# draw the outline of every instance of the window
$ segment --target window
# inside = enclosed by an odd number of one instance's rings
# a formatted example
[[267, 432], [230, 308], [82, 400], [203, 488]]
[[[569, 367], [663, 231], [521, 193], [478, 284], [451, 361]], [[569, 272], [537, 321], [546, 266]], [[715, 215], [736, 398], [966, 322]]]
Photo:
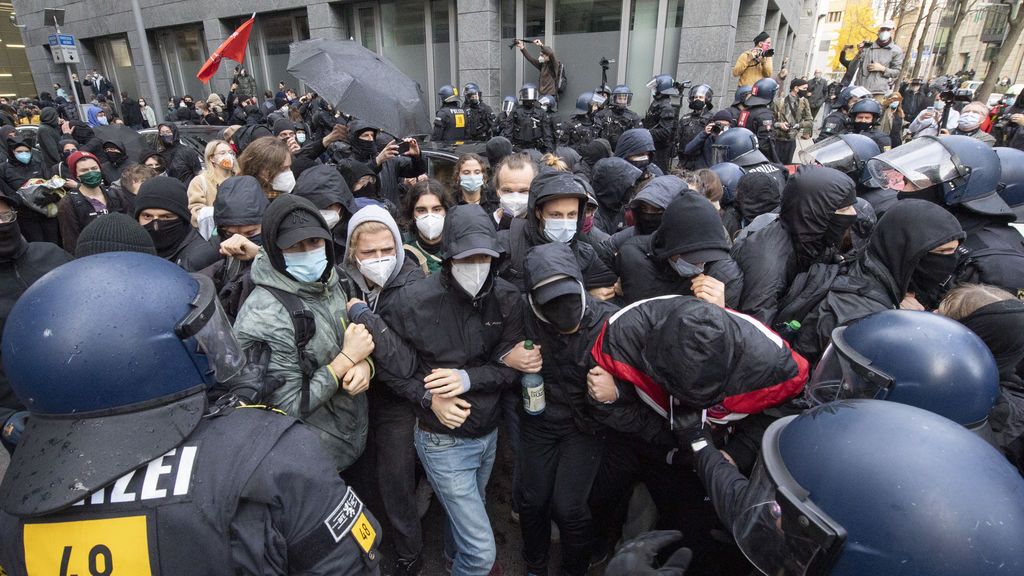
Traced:
[[842, 21], [843, 11], [832, 11], [827, 13], [827, 21], [830, 23], [838, 23]]
[[381, 46], [383, 55], [390, 60], [411, 79], [419, 84], [424, 93], [428, 111], [433, 109], [437, 101], [436, 93], [430, 93], [427, 77], [427, 67], [424, 0], [392, 0], [380, 3]]
[[151, 51], [159, 55], [162, 62], [161, 68], [164, 75], [164, 85], [168, 95], [180, 96], [191, 93], [196, 99], [203, 99], [209, 90], [196, 76], [196, 72], [201, 68], [207, 57], [204, 34], [201, 24], [182, 27], [160, 30], [149, 36], [154, 47]]
[[988, 43], [1002, 43], [1006, 30], [1009, 17], [1010, 5], [991, 5], [984, 10], [985, 14], [985, 21], [980, 36], [980, 41]]
[[[575, 99], [580, 93], [593, 90], [599, 86], [601, 79], [599, 62], [602, 57], [617, 60], [620, 35], [622, 4], [616, 0], [553, 0], [555, 20], [554, 26], [555, 34], [554, 44], [558, 58], [569, 65], [567, 72], [568, 84], [560, 102], [559, 111], [562, 116], [573, 115]], [[608, 72], [608, 84], [616, 84], [617, 65], [612, 63]], [[525, 81], [533, 81], [538, 76], [532, 66], [527, 65]]]
[[829, 40], [824, 40], [820, 42], [819, 51], [820, 52], [826, 52], [830, 51], [831, 47], [831, 41]]
[[633, 97], [630, 109], [643, 116], [648, 108], [652, 95], [645, 85], [651, 80], [654, 63], [654, 46], [657, 32], [658, 0], [633, 0], [631, 7], [626, 82], [633, 92]]
[[523, 0], [525, 13], [525, 27], [524, 38], [529, 39], [539, 38], [543, 40], [545, 36], [545, 0]]

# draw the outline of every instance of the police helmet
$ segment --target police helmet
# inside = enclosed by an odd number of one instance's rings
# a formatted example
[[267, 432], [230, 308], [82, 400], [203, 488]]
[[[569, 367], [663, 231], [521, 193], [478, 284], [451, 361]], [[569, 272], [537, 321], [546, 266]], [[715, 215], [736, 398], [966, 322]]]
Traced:
[[526, 83], [521, 87], [520, 92], [520, 101], [524, 102], [529, 101], [536, 101], [539, 95], [538, 90], [535, 84], [530, 83]]
[[479, 95], [480, 91], [479, 86], [475, 83], [467, 83], [464, 87], [463, 93], [467, 97], [474, 95]]
[[451, 85], [442, 85], [438, 91], [438, 95], [442, 103], [447, 103], [458, 102], [459, 98], [459, 92], [457, 88]]
[[865, 98], [855, 103], [850, 109], [849, 113], [851, 119], [855, 118], [857, 114], [864, 113], [870, 113], [873, 118], [873, 122], [878, 122], [882, 114], [882, 109], [880, 104], [872, 98]]
[[688, 100], [692, 101], [699, 96], [703, 96], [705, 101], [708, 105], [709, 109], [713, 96], [713, 90], [710, 85], [705, 84], [701, 84], [693, 87], [689, 90]]
[[718, 135], [713, 145], [716, 163], [721, 162], [732, 162], [742, 167], [767, 162], [767, 158], [759, 151], [756, 135], [746, 128], [736, 127], [725, 131]]
[[604, 95], [606, 98], [612, 94], [612, 88], [606, 84], [602, 84], [594, 90], [595, 94]]
[[871, 398], [909, 404], [938, 414], [969, 428], [977, 428], [985, 423], [999, 392], [999, 372], [992, 354], [986, 344], [975, 334], [959, 322], [934, 313], [905, 310], [886, 310], [868, 316], [851, 325], [832, 330], [831, 343], [815, 370], [808, 388], [808, 395], [814, 403], [819, 404], [847, 398]]
[[920, 137], [869, 160], [868, 167], [874, 180], [900, 192], [909, 193], [922, 192], [932, 187], [939, 187], [937, 196], [943, 199], [947, 206], [961, 205], [982, 214], [1014, 217], [1013, 211], [996, 192], [1000, 179], [1000, 160], [998, 154], [986, 144], [969, 136], [950, 135], [939, 138], [931, 136]]
[[503, 97], [502, 108], [501, 106], [502, 111], [506, 114], [510, 114], [515, 107], [516, 103], [516, 97], [509, 95]]
[[762, 105], [770, 104], [775, 97], [779, 86], [777, 82], [771, 78], [762, 78], [756, 82], [751, 88], [751, 94], [745, 103], [749, 106]]
[[859, 100], [866, 98], [871, 98], [872, 94], [870, 91], [865, 88], [860, 86], [850, 85], [841, 90], [838, 96], [838, 100], [842, 109], [847, 110], [849, 109], [849, 100], [855, 98]]
[[557, 112], [557, 101], [553, 96], [549, 95], [542, 95], [537, 101], [540, 106], [545, 110], [551, 112]]
[[1024, 573], [1024, 548], [1019, 542], [1024, 525], [1024, 479], [1001, 453], [974, 434], [946, 418], [910, 405], [874, 400], [849, 400], [827, 404], [772, 423], [761, 440], [762, 452], [736, 510], [731, 530], [745, 556], [763, 573], [850, 576], [893, 574], [924, 574], [942, 576], [996, 572], [1011, 574]]
[[577, 114], [583, 114], [590, 111], [590, 106], [593, 101], [595, 94], [592, 92], [582, 92], [577, 99], [575, 109]]
[[870, 172], [865, 169], [867, 160], [876, 156], [881, 152], [876, 142], [867, 136], [852, 133], [829, 137], [800, 152], [802, 163], [807, 164], [816, 164], [836, 169], [846, 174], [855, 180], [865, 183], [870, 179]]
[[752, 90], [752, 86], [739, 86], [736, 90], [733, 105], [745, 104], [750, 95]]
[[661, 74], [653, 77], [653, 79], [646, 85], [657, 95], [667, 95], [674, 96], [679, 94], [679, 93], [674, 80], [671, 75]]
[[[615, 86], [611, 93], [610, 99], [612, 106], [620, 108], [627, 108], [631, 103], [633, 94], [628, 85], [622, 84]], [[621, 97], [625, 95], [625, 99]]]
[[57, 268], [31, 286], [16, 303], [6, 321], [2, 340], [3, 364], [12, 389], [31, 414], [0, 491], [0, 507], [14, 515], [37, 515], [60, 510], [180, 444], [198, 425], [206, 407], [207, 387], [236, 375], [244, 366], [244, 358], [211, 281], [203, 275], [190, 275], [168, 260], [141, 253], [111, 252], [81, 258]]
[[731, 204], [735, 197], [735, 191], [740, 178], [745, 174], [744, 170], [736, 164], [729, 162], [722, 162], [711, 166], [711, 169], [719, 178], [723, 187], [723, 196], [721, 202], [722, 206], [727, 206]]
[[997, 147], [993, 149], [1000, 158], [1001, 170], [1000, 181], [997, 188], [998, 194], [1016, 213], [1019, 221], [1024, 222], [1024, 152], [1011, 147]]

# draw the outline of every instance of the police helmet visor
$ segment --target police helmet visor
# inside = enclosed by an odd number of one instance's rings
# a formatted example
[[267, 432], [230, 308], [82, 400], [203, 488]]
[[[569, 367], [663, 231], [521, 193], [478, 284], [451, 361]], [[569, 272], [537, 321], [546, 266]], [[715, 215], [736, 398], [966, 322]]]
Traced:
[[204, 356], [209, 368], [218, 382], [224, 382], [239, 373], [245, 365], [245, 358], [240, 345], [234, 335], [230, 322], [219, 301], [214, 284], [208, 277], [198, 274], [191, 274], [199, 285], [199, 290], [191, 303], [189, 312], [175, 327], [176, 334], [183, 340], [194, 339], [199, 348], [196, 352]]
[[[766, 449], [753, 471], [744, 502], [732, 526], [733, 533], [740, 548], [749, 561], [763, 573], [775, 575], [825, 575], [834, 563], [845, 541], [846, 531], [808, 499], [810, 494], [795, 482], [782, 463], [776, 445], [773, 450]], [[766, 434], [762, 443], [776, 442], [780, 427], [774, 426]]]
[[506, 114], [511, 113], [515, 106], [515, 101], [510, 99], [508, 100], [504, 100], [502, 104], [502, 111]]
[[520, 101], [527, 101], [536, 100], [538, 92], [536, 88], [531, 87], [529, 88], [524, 88], [520, 90]]
[[705, 85], [699, 85], [693, 89], [690, 95], [691, 99], [698, 97], [704, 97], [706, 101], [709, 96], [711, 90], [709, 86]]
[[730, 161], [729, 154], [729, 146], [716, 144], [712, 144], [712, 165], [728, 162]]
[[631, 100], [632, 94], [622, 93], [617, 94], [612, 94], [613, 104], [617, 106], [622, 107], [628, 106]]
[[656, 91], [658, 82], [658, 77], [655, 77], [646, 84], [645, 86], [649, 89], [653, 91]]
[[842, 337], [842, 327], [833, 334], [833, 340], [813, 372], [807, 391], [808, 397], [813, 405], [819, 405], [838, 400], [858, 398], [865, 399], [885, 399], [894, 381], [888, 374], [871, 366], [871, 361], [859, 354], [848, 345]]
[[912, 192], [922, 190], [957, 178], [962, 176], [955, 160], [947, 149], [936, 138], [920, 138], [868, 160], [867, 167], [874, 181], [888, 188], [903, 192]]
[[595, 93], [591, 99], [591, 104], [595, 104], [599, 106], [603, 106], [607, 100], [607, 96], [601, 93]]
[[801, 161], [805, 164], [818, 164], [822, 166], [829, 167], [845, 173], [852, 173], [860, 170], [856, 155], [850, 146], [839, 137], [835, 136], [821, 141], [807, 149], [800, 152]]

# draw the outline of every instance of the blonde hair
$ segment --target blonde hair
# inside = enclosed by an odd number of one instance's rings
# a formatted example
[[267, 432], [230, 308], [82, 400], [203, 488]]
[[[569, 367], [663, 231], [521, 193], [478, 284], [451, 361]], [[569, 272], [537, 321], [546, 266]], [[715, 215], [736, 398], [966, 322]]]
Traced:
[[204, 169], [203, 173], [208, 185], [215, 189], [226, 179], [238, 174], [238, 165], [237, 160], [230, 170], [225, 171], [218, 166], [213, 162], [213, 158], [219, 145], [224, 145], [231, 149], [230, 144], [223, 140], [214, 139], [210, 141], [206, 146], [204, 152]]
[[[356, 258], [355, 254], [360, 238], [365, 234], [373, 234], [385, 231], [391, 232], [390, 227], [382, 222], [374, 221], [365, 221], [357, 226], [353, 231], [351, 237], [348, 242], [347, 260], [349, 264], [356, 265]], [[402, 249], [400, 243], [396, 243], [396, 250]]]
[[562, 172], [568, 172], [568, 166], [564, 160], [557, 156], [551, 153], [546, 153], [541, 158], [541, 165]]
[[949, 291], [940, 303], [936, 312], [942, 315], [958, 321], [968, 317], [980, 308], [996, 302], [1014, 299], [1014, 295], [998, 287], [980, 284], [964, 284]]

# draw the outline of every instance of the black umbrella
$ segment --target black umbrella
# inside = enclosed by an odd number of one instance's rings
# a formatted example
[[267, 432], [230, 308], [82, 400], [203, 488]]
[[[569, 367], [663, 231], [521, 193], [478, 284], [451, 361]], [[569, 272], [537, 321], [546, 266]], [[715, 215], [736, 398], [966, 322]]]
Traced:
[[318, 38], [290, 44], [288, 72], [304, 82], [320, 96], [331, 102], [340, 110], [398, 137], [429, 132], [428, 113], [421, 87], [397, 68], [393, 63], [353, 41], [341, 41]]
[[127, 126], [121, 125], [107, 125], [105, 126], [98, 126], [93, 129], [97, 138], [103, 142], [114, 142], [124, 149], [127, 157], [133, 161], [137, 160], [144, 149], [148, 148], [148, 144], [143, 136], [133, 129]]

